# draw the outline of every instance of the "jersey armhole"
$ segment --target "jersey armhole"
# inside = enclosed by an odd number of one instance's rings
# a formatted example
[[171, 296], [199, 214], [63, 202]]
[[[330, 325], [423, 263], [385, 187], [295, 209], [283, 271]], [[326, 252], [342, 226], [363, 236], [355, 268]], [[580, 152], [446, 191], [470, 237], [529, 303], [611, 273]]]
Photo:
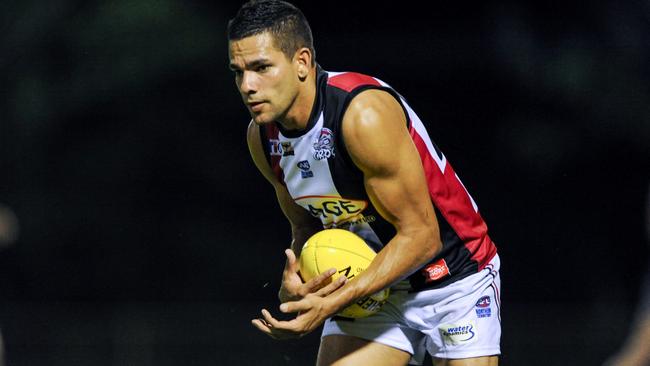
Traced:
[[268, 129], [274, 127], [266, 126], [259, 126], [259, 134], [261, 146], [267, 163], [276, 181], [281, 185], [286, 186], [284, 179], [284, 174], [279, 164], [279, 156], [271, 156], [272, 149], [269, 136]]

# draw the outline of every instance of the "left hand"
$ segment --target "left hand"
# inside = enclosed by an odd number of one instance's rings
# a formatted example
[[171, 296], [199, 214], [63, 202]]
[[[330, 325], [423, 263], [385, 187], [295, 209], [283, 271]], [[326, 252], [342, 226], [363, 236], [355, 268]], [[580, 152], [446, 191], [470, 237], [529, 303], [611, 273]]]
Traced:
[[270, 312], [265, 309], [261, 311], [262, 317], [257, 319], [252, 319], [252, 324], [262, 332], [275, 339], [288, 339], [301, 337], [309, 333], [318, 327], [329, 317], [339, 310], [337, 305], [332, 304], [332, 300], [327, 298], [328, 295], [345, 284], [348, 279], [344, 276], [340, 276], [338, 279], [314, 293], [307, 294], [305, 297], [298, 301], [287, 302], [280, 305], [280, 310], [284, 313], [299, 313], [295, 318], [287, 321], [278, 320], [273, 317]]

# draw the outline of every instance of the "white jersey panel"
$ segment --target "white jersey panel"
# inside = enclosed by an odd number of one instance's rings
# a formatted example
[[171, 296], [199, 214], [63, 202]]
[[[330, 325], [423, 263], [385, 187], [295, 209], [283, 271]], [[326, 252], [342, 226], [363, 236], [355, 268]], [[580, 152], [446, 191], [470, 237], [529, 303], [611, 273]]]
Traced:
[[[279, 140], [284, 152], [280, 160], [280, 165], [284, 173], [286, 186], [290, 194], [296, 201], [302, 197], [317, 196], [340, 196], [334, 184], [329, 168], [327, 159], [316, 160], [314, 157], [314, 143], [318, 143], [323, 127], [323, 113], [321, 112], [317, 121], [313, 128], [305, 134], [296, 138], [289, 138], [279, 133]], [[292, 153], [287, 153], [287, 149], [291, 149]]]

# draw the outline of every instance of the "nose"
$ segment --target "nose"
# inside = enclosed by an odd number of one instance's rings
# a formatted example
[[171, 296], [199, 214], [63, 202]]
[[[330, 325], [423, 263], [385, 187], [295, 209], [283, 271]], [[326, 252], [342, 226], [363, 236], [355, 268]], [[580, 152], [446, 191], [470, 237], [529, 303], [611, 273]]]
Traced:
[[240, 79], [240, 87], [239, 85], [240, 91], [244, 94], [253, 94], [256, 92], [257, 88], [255, 77], [254, 73], [246, 71], [244, 71], [241, 76]]

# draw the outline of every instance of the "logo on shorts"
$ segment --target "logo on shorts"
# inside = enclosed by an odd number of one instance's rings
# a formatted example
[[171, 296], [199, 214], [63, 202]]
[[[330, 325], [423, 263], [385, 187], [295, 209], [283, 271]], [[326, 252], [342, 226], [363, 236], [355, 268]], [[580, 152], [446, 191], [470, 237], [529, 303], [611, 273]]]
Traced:
[[450, 272], [445, 260], [441, 259], [431, 264], [430, 264], [421, 270], [421, 274], [425, 277], [425, 283], [427, 283], [441, 279], [441, 278], [450, 274]]
[[453, 345], [465, 344], [471, 342], [475, 341], [477, 339], [476, 328], [474, 323], [470, 321], [470, 322], [462, 324], [448, 324], [442, 325], [438, 327], [439, 331], [444, 342]]
[[297, 166], [301, 171], [301, 175], [302, 179], [309, 178], [313, 177], [314, 175], [312, 171], [310, 169], [310, 165], [308, 161], [307, 160], [303, 160], [298, 163]]
[[491, 307], [490, 309], [491, 300], [490, 296], [483, 296], [476, 302], [475, 306], [475, 310], [478, 318], [483, 318], [492, 316], [491, 315]]
[[334, 147], [334, 137], [333, 133], [330, 129], [326, 128], [322, 128], [318, 138], [313, 144], [314, 153], [313, 156], [315, 160], [319, 160], [328, 159], [335, 156]]

